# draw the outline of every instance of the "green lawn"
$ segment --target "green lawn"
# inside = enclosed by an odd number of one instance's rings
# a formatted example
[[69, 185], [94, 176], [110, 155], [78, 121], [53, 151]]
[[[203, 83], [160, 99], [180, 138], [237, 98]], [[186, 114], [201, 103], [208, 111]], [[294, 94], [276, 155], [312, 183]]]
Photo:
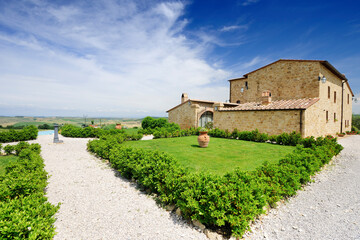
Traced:
[[129, 146], [153, 150], [156, 149], [170, 154], [176, 158], [180, 164], [192, 171], [206, 171], [221, 175], [234, 170], [237, 166], [243, 170], [252, 170], [259, 166], [265, 161], [276, 162], [287, 154], [293, 151], [295, 147], [277, 145], [266, 143], [261, 143], [219, 138], [211, 138], [208, 148], [202, 148], [198, 147], [197, 136], [191, 136], [189, 137], [156, 139], [143, 141], [131, 141], [123, 143]]
[[134, 134], [138, 133], [138, 130], [140, 129], [129, 128], [127, 129], [122, 129], [126, 132], [124, 133], [130, 134]]
[[5, 172], [5, 167], [9, 164], [16, 161], [18, 158], [19, 157], [12, 155], [8, 155], [10, 156], [0, 156], [0, 175], [4, 174]]

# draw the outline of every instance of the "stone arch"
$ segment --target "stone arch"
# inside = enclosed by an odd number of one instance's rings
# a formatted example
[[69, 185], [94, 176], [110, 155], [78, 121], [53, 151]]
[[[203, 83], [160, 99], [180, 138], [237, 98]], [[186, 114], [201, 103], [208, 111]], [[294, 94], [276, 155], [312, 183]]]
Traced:
[[212, 109], [208, 109], [201, 111], [198, 115], [198, 126], [201, 127], [205, 127], [206, 123], [209, 122], [213, 122], [213, 113], [214, 113]]

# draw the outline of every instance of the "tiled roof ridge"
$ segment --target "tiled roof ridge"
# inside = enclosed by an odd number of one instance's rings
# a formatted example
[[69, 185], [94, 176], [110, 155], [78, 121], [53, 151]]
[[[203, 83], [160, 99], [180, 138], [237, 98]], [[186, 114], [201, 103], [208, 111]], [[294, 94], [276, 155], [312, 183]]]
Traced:
[[284, 99], [273, 101], [270, 103], [265, 105], [260, 102], [250, 102], [237, 105], [239, 106], [233, 107], [225, 107], [220, 110], [222, 111], [232, 111], [253, 110], [285, 110], [296, 109], [300, 110], [302, 109], [306, 109], [314, 104], [319, 101], [319, 98], [301, 98], [299, 99]]

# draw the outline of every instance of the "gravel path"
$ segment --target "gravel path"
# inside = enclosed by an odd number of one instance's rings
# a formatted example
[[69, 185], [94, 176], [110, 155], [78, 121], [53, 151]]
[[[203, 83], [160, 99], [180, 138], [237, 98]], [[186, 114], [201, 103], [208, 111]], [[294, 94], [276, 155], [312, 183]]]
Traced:
[[155, 239], [207, 239], [205, 235], [163, 209], [158, 207], [152, 198], [136, 189], [133, 184], [117, 176], [115, 172], [104, 163], [86, 151], [86, 144], [89, 139], [77, 139], [60, 137], [64, 144], [52, 144], [53, 135], [39, 136], [36, 141], [42, 145], [42, 155], [46, 165], [45, 169], [51, 175], [47, 189], [47, 195], [51, 203], [56, 204], [61, 201], [61, 207], [57, 215], [57, 220], [55, 224], [58, 233], [54, 239]]
[[261, 219], [256, 221], [252, 228], [253, 233], [249, 234], [246, 239], [313, 239], [320, 240], [339, 239], [343, 240], [350, 239], [360, 239], [360, 136], [350, 136], [339, 141], [345, 148], [339, 156], [319, 174], [314, 178], [315, 182], [305, 187], [304, 191], [299, 191], [298, 195], [275, 209], [270, 210], [269, 214]]

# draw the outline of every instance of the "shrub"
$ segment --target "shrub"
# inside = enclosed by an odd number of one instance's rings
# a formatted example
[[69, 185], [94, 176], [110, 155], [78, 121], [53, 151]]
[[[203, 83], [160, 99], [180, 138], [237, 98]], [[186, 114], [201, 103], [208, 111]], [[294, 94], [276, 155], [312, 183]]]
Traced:
[[32, 126], [28, 126], [19, 131], [14, 131], [16, 130], [11, 129], [8, 131], [0, 132], [0, 142], [4, 143], [9, 142], [21, 141], [32, 140], [36, 139], [38, 134], [38, 130], [35, 126], [31, 125]]
[[[308, 147], [298, 145], [293, 153], [288, 155], [275, 164], [265, 163], [254, 171], [247, 172], [236, 170], [223, 176], [217, 176], [206, 173], [199, 173], [191, 174], [186, 170], [178, 165], [174, 158], [165, 153], [122, 146], [112, 136], [88, 142], [88, 150], [103, 158], [109, 159], [113, 168], [117, 169], [123, 177], [135, 179], [141, 187], [158, 194], [160, 200], [166, 204], [176, 204], [181, 210], [185, 218], [198, 220], [210, 228], [218, 228], [227, 233], [238, 237], [242, 236], [252, 220], [262, 213], [265, 205], [275, 206], [279, 200], [295, 195], [302, 185], [310, 181], [310, 177], [342, 150], [342, 146], [337, 143], [336, 139], [322, 138], [302, 140]], [[238, 132], [238, 136], [263, 142], [268, 137], [255, 130], [251, 132]], [[279, 136], [281, 143], [294, 144], [298, 142], [298, 135], [294, 133]], [[211, 134], [218, 136], [227, 136], [226, 130], [212, 129]], [[179, 135], [193, 133], [197, 131], [193, 129], [185, 132], [179, 131]], [[229, 136], [235, 137], [234, 131]]]
[[359, 129], [355, 126], [352, 126], [351, 129], [351, 131], [358, 133], [359, 133]]
[[55, 221], [54, 215], [59, 207], [50, 204], [45, 196], [44, 190], [47, 184], [47, 174], [44, 169], [44, 165], [43, 160], [37, 151], [32, 151], [39, 148], [38, 144], [25, 145], [20, 143], [14, 148], [22, 150], [18, 153], [19, 157], [18, 161], [12, 163], [5, 168], [5, 175], [0, 175], [0, 239], [52, 239], [56, 233], [53, 224]]
[[2, 144], [0, 144], [0, 156], [1, 154], [2, 148]]
[[13, 153], [15, 149], [15, 146], [11, 145], [6, 145], [4, 148], [4, 150], [7, 156], [8, 155], [9, 155]]
[[352, 118], [352, 126], [358, 128], [356, 129], [360, 129], [360, 115], [354, 115], [353, 113]]
[[39, 124], [38, 129], [46, 129], [53, 130], [54, 129], [54, 125], [51, 125], [46, 123], [41, 125], [40, 126]]
[[205, 124], [205, 128], [209, 129], [213, 129], [213, 122], [208, 122]]
[[169, 124], [167, 120], [168, 119], [162, 118], [154, 119], [154, 118], [147, 116], [149, 117], [145, 117], [142, 122], [141, 125], [143, 129], [153, 129], [158, 127], [159, 128], [165, 127]]
[[15, 155], [19, 155], [19, 154], [22, 150], [30, 147], [30, 144], [27, 142], [22, 141], [20, 142], [16, 145], [15, 144], [14, 150], [15, 148]]

